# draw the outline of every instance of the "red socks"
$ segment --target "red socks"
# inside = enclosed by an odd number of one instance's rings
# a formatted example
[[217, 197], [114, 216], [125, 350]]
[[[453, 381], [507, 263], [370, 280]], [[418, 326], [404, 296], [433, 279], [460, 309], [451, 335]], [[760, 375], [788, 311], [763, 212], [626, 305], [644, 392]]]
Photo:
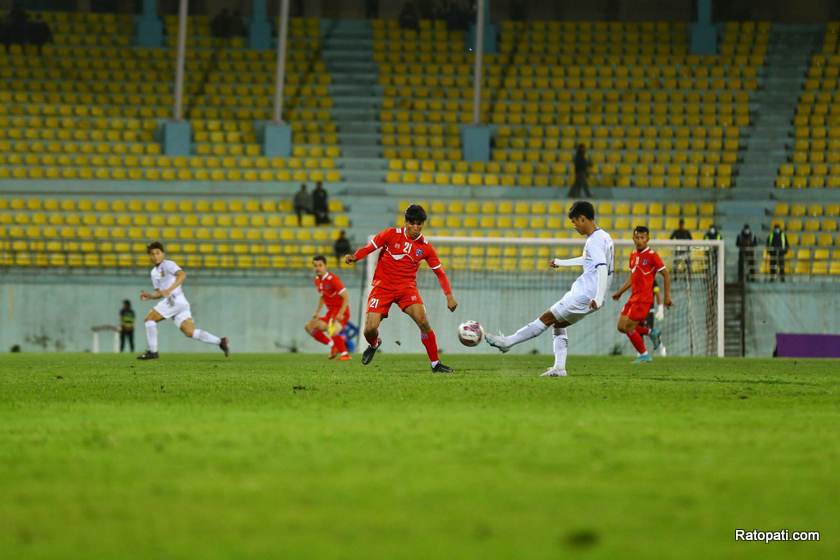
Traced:
[[630, 340], [632, 344], [639, 354], [643, 354], [646, 353], [646, 348], [642, 336], [637, 329], [627, 335]]
[[335, 335], [332, 339], [334, 344], [334, 348], [340, 353], [345, 353], [347, 350], [345, 339], [339, 335]]
[[330, 340], [324, 332], [319, 330], [314, 330], [311, 334], [312, 337], [319, 342], [325, 345], [328, 345]]
[[378, 330], [371, 335], [367, 335], [369, 334], [365, 333], [365, 338], [369, 345], [373, 346], [377, 346], [379, 342], [379, 334]]
[[435, 362], [439, 361], [438, 354], [438, 349], [436, 341], [436, 336], [433, 330], [426, 333], [421, 333], [421, 341], [425, 348], [426, 348], [427, 354], [431, 362]]

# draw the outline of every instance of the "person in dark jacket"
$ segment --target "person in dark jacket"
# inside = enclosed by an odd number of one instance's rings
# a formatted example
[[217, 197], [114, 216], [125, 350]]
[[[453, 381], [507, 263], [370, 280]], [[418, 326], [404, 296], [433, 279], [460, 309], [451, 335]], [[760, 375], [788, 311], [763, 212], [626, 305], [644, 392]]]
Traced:
[[592, 162], [587, 158], [584, 144], [579, 144], [576, 149], [574, 160], [574, 169], [575, 177], [573, 185], [570, 190], [569, 196], [572, 198], [579, 198], [582, 190], [587, 198], [591, 198], [588, 181], [589, 170], [592, 166]]
[[352, 253], [350, 241], [346, 236], [345, 231], [341, 230], [338, 237], [335, 241], [334, 246], [334, 253], [336, 260], [336, 266], [339, 266], [344, 256]]
[[755, 272], [755, 248], [757, 245], [757, 237], [751, 229], [749, 224], [745, 224], [736, 241], [736, 244], [739, 249], [738, 274], [739, 282], [750, 282], [754, 276]]
[[293, 209], [297, 216], [299, 226], [302, 225], [302, 214], [313, 214], [313, 199], [311, 194], [307, 191], [306, 184], [301, 184], [301, 188], [295, 195], [293, 199]]
[[313, 208], [313, 212], [315, 216], [316, 225], [326, 224], [330, 222], [328, 211], [328, 192], [323, 188], [322, 181], [317, 181], [315, 189], [312, 194]]
[[789, 247], [786, 235], [779, 224], [774, 224], [773, 229], [767, 237], [766, 245], [770, 259], [770, 282], [775, 280], [777, 268], [778, 266], [780, 281], [785, 282], [785, 264], [784, 259]]
[[[679, 273], [681, 264], [685, 265], [686, 274], [690, 276], [691, 272], [691, 261], [690, 252], [687, 247], [680, 247], [674, 247], [674, 262], [673, 266], [675, 274]], [[685, 220], [681, 217], [678, 222], [678, 228], [671, 232], [670, 239], [672, 240], [676, 239], [681, 240], [692, 240], [692, 233], [685, 227]]]
[[120, 320], [120, 352], [123, 352], [126, 342], [128, 342], [131, 352], [134, 353], [134, 330], [135, 314], [132, 308], [129, 300], [123, 300], [123, 306], [119, 312]]

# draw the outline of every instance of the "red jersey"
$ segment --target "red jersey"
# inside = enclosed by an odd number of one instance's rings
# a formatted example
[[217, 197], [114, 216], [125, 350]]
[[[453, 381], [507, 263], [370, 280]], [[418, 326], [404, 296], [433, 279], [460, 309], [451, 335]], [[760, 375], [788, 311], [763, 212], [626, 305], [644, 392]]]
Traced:
[[343, 299], [341, 295], [345, 290], [345, 286], [339, 277], [333, 273], [328, 272], [322, 277], [316, 276], [314, 280], [315, 287], [323, 298], [328, 311], [335, 313], [340, 309], [343, 303]]
[[647, 302], [653, 302], [653, 286], [656, 273], [666, 268], [659, 255], [648, 247], [640, 251], [633, 251], [630, 257], [631, 285], [632, 293], [629, 300]]
[[409, 288], [416, 289], [416, 274], [421, 262], [425, 260], [432, 271], [441, 268], [441, 263], [433, 246], [427, 242], [422, 234], [415, 239], [410, 239], [405, 233], [404, 228], [389, 228], [381, 232], [374, 237], [372, 243], [374, 249], [381, 248], [372, 286], [383, 286], [390, 289], [403, 288]]

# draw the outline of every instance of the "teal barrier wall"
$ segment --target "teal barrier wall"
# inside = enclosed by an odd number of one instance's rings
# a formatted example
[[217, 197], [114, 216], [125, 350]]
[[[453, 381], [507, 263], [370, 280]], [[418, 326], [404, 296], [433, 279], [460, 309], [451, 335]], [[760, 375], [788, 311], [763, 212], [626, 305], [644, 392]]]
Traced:
[[746, 315], [746, 354], [751, 357], [768, 357], [772, 355], [775, 347], [775, 336], [777, 332], [795, 333], [840, 334], [840, 283], [830, 283], [798, 284], [787, 283], [783, 284], [753, 284], [748, 287]]
[[[130, 299], [137, 315], [136, 341], [138, 349], [146, 348], [142, 317], [154, 304], [139, 301], [139, 291], [151, 289], [147, 271], [115, 276], [5, 274], [0, 279], [0, 352], [6, 352], [16, 343], [26, 352], [49, 351], [83, 352], [92, 350], [92, 326], [116, 323], [122, 299]], [[216, 277], [189, 271], [185, 287], [197, 325], [218, 335], [230, 337], [235, 352], [324, 352], [325, 348], [311, 339], [302, 329], [317, 304], [317, 295], [306, 270], [269, 277]], [[508, 333], [534, 318], [561, 296], [571, 278], [557, 277], [556, 281], [506, 285], [501, 291], [493, 279], [460, 278], [456, 272], [451, 275], [460, 307], [450, 314], [433, 274], [425, 269], [420, 272], [420, 289], [441, 347], [446, 352], [476, 352], [460, 345], [456, 339], [456, 324], [469, 319], [479, 320], [486, 328]], [[771, 356], [776, 332], [815, 333], [840, 333], [840, 290], [836, 284], [786, 285], [754, 285], [747, 290], [747, 356]], [[614, 329], [623, 302], [608, 300], [604, 309], [569, 329], [571, 354], [633, 353], [627, 340]], [[382, 323], [385, 353], [424, 352], [414, 323], [393, 307], [390, 318]], [[207, 352], [213, 349], [184, 337], [169, 321], [160, 326], [160, 348], [162, 352]], [[671, 354], [686, 353], [688, 336], [684, 316], [674, 310], [660, 325]], [[340, 273], [351, 295], [352, 321], [359, 323], [363, 288], [361, 268]], [[515, 348], [514, 353], [551, 353], [551, 336], [547, 333], [535, 340]], [[705, 338], [698, 327], [694, 332], [693, 348], [698, 355], [704, 352]], [[112, 339], [109, 333], [100, 337], [101, 351], [110, 351]], [[694, 313], [704, 305], [695, 291]], [[486, 352], [490, 349], [482, 346], [477, 351]]]

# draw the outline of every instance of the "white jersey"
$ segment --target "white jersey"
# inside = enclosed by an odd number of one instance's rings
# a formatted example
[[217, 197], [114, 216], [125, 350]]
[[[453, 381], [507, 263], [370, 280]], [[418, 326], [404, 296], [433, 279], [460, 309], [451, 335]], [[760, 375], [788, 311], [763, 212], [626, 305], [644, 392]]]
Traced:
[[[170, 287], [176, 280], [176, 273], [182, 270], [174, 261], [165, 259], [151, 270], [151, 277], [153, 286], [157, 290], [164, 290]], [[176, 299], [184, 296], [181, 285], [166, 298], [173, 301]]]
[[583, 273], [576, 279], [571, 288], [572, 293], [588, 296], [590, 300], [595, 299], [597, 293], [598, 281], [597, 267], [602, 266], [607, 266], [608, 278], [607, 291], [611, 283], [614, 270], [614, 248], [613, 241], [609, 234], [598, 227], [587, 239], [584, 248], [584, 254]]

